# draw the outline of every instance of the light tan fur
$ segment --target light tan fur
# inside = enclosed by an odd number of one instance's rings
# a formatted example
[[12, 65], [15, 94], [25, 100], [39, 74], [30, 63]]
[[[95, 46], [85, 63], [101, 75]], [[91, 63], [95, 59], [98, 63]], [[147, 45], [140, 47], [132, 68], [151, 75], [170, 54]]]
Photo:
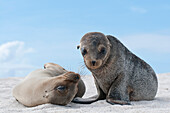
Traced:
[[[61, 105], [65, 105], [69, 103], [75, 96], [78, 92], [78, 86], [80, 79], [80, 75], [76, 73], [65, 70], [64, 68], [57, 64], [52, 63], [48, 63], [44, 65], [44, 68], [46, 69], [38, 69], [34, 71], [27, 75], [23, 81], [14, 87], [13, 92], [13, 96], [21, 103], [26, 106], [33, 107], [31, 106], [36, 106], [42, 104], [49, 103]], [[84, 93], [82, 91], [82, 95], [80, 96], [81, 98]], [[81, 83], [81, 85], [84, 85], [84, 83]], [[60, 90], [63, 88], [64, 88], [64, 90]], [[83, 82], [82, 79], [81, 82]], [[85, 93], [85, 88], [84, 91]]]

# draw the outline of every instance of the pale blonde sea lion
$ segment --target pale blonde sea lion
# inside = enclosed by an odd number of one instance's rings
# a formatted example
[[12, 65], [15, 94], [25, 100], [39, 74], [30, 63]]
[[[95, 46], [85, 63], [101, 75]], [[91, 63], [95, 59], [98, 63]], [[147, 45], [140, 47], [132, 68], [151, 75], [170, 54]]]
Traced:
[[97, 32], [91, 32], [86, 34], [82, 37], [82, 38], [80, 42], [80, 46], [77, 47], [80, 48], [86, 67], [91, 71], [95, 81], [96, 86], [98, 91], [98, 95], [95, 96], [87, 99], [79, 98], [74, 98], [73, 102], [86, 104], [94, 102], [98, 100], [104, 99], [108, 102], [112, 104], [130, 104], [130, 101], [149, 100], [153, 100], [157, 92], [158, 84], [156, 75], [154, 71], [151, 67], [151, 66], [141, 59], [128, 50], [118, 39], [110, 35], [104, 35], [103, 33]]
[[70, 102], [71, 102], [74, 97], [76, 96], [81, 97], [83, 96], [85, 91], [85, 87], [83, 82], [81, 79], [79, 74], [72, 72], [70, 72], [66, 70], [62, 67], [56, 64], [52, 63], [48, 63], [44, 65], [44, 69], [38, 69], [34, 71], [27, 75], [23, 81], [14, 87], [13, 91], [13, 95], [16, 99], [17, 100], [24, 105], [30, 107], [36, 106], [41, 104], [50, 103], [60, 105], [66, 105]]

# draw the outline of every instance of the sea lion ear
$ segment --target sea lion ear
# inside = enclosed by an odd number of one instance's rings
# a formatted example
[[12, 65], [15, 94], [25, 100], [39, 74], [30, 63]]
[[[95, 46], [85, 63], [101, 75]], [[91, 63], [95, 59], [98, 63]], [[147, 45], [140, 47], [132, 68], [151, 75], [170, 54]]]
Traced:
[[78, 45], [77, 48], [78, 50], [80, 47], [80, 45]]
[[110, 36], [108, 35], [106, 35], [106, 37], [108, 41], [108, 44], [111, 48], [110, 38], [109, 40]]

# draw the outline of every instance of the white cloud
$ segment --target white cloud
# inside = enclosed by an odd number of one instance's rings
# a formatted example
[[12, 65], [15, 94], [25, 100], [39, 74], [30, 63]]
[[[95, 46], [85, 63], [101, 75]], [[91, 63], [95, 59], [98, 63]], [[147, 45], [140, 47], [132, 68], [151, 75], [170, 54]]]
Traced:
[[18, 41], [14, 41], [12, 42], [8, 42], [1, 45], [0, 46], [0, 77], [17, 76], [24, 76], [23, 74], [33, 68], [34, 68], [34, 67], [30, 65], [26, 56], [27, 55], [30, 53], [34, 52], [34, 49], [32, 48], [26, 48], [24, 42]]
[[147, 13], [147, 10], [143, 8], [139, 7], [131, 7], [130, 10], [134, 12], [141, 13], [142, 14]]
[[137, 34], [139, 35], [134, 35], [128, 36], [121, 38], [124, 40], [122, 40], [125, 45], [129, 47], [128, 48], [135, 50], [146, 50], [159, 53], [170, 53], [170, 34], [169, 36], [167, 35], [151, 34]]

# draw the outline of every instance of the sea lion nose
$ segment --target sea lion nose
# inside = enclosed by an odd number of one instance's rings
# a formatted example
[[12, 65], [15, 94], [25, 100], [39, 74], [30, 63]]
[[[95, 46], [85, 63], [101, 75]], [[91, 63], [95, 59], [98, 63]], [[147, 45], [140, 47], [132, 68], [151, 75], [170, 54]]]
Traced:
[[70, 72], [69, 73], [67, 80], [74, 81], [72, 82], [76, 82], [80, 79], [80, 75], [76, 73]]
[[74, 82], [78, 82], [80, 78], [80, 75], [78, 74], [74, 74], [72, 79], [73, 79]]
[[75, 78], [76, 80], [80, 79], [79, 75], [77, 74], [76, 73]]
[[97, 61], [93, 61], [91, 62], [94, 67], [96, 63], [96, 62]]

